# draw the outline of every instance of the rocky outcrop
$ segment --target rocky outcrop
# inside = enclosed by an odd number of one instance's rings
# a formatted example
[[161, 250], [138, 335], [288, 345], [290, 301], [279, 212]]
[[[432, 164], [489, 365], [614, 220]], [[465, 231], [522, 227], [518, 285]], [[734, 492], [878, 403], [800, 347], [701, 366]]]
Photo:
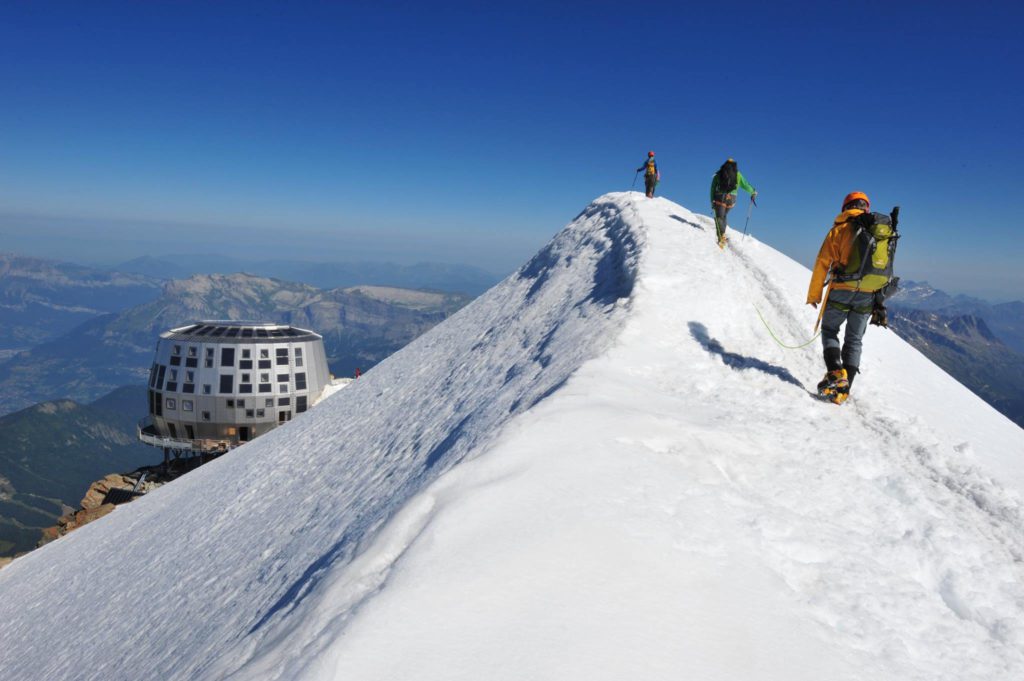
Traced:
[[[80, 508], [59, 518], [57, 525], [45, 529], [38, 545], [41, 546], [112, 512], [118, 505], [131, 499], [127, 492], [133, 489], [141, 474], [150, 470], [141, 470], [128, 474], [111, 474], [91, 484], [81, 502]], [[159, 478], [152, 480], [145, 480], [138, 491], [141, 495], [165, 483]], [[110, 493], [115, 490], [124, 492], [115, 496]]]

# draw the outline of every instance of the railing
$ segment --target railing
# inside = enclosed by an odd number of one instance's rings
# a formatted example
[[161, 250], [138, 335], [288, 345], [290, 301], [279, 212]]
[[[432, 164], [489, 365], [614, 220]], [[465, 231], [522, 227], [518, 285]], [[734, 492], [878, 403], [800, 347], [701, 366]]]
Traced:
[[228, 440], [183, 440], [162, 435], [157, 432], [151, 416], [147, 416], [137, 423], [137, 438], [144, 443], [156, 447], [182, 451], [188, 451], [200, 453], [224, 452], [238, 445]]

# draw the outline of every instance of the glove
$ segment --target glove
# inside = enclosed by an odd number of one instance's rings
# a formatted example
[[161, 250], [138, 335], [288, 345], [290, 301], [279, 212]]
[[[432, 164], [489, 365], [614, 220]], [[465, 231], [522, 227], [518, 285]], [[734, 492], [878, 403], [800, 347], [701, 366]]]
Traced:
[[873, 308], [871, 313], [870, 324], [879, 326], [883, 328], [888, 328], [887, 310], [884, 305], [876, 304]]

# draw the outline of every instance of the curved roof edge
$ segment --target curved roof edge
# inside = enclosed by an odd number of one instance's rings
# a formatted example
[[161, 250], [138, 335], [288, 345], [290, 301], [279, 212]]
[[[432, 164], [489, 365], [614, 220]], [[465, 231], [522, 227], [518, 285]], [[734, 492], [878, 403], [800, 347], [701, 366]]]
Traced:
[[203, 320], [187, 325], [174, 328], [161, 334], [160, 339], [212, 343], [258, 343], [291, 342], [322, 340], [322, 336], [310, 330], [289, 325], [270, 322], [263, 322], [235, 320]]

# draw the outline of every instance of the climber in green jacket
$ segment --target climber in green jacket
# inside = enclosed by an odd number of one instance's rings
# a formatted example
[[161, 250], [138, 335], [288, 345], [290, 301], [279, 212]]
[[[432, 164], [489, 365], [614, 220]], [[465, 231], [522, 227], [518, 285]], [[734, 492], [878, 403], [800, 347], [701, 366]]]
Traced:
[[753, 202], [756, 198], [757, 192], [738, 170], [736, 161], [730, 157], [722, 165], [713, 177], [710, 190], [710, 196], [715, 217], [716, 233], [719, 247], [724, 248], [726, 239], [725, 234], [727, 222], [727, 215], [736, 202], [738, 189], [742, 188], [750, 194]]

